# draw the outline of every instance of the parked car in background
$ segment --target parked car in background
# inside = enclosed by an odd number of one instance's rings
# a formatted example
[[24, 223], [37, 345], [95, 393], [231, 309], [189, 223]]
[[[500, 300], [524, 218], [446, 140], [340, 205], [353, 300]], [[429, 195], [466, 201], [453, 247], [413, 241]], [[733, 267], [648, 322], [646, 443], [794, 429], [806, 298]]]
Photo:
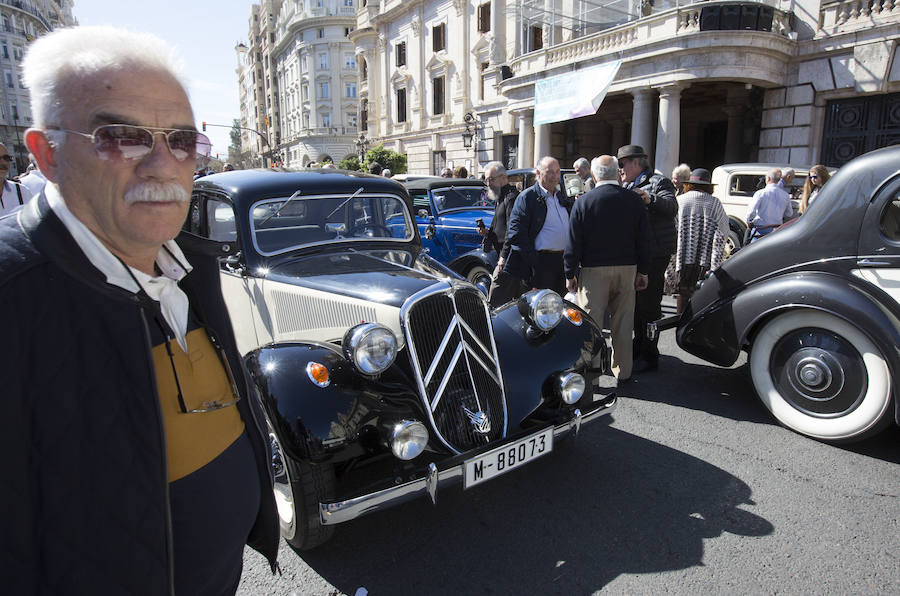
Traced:
[[[577, 174], [574, 169], [563, 168], [561, 171], [561, 177], [558, 189], [562, 190], [569, 199], [574, 200], [578, 195], [582, 194], [583, 183]], [[512, 169], [507, 171], [508, 183], [514, 185], [521, 191], [534, 185], [536, 181], [536, 174], [534, 168], [523, 168], [519, 169]]]
[[[773, 168], [785, 169], [791, 166], [795, 171], [795, 177], [786, 189], [792, 197], [793, 212], [795, 217], [799, 214], [799, 202], [809, 171], [810, 165], [789, 165], [773, 163], [737, 163], [718, 166], [712, 171], [711, 180], [715, 187], [713, 194], [720, 200], [729, 218], [730, 232], [726, 247], [726, 257], [742, 247], [745, 233], [747, 229], [746, 215], [754, 193], [765, 187], [766, 174]], [[835, 169], [829, 169], [830, 173], [834, 174]]]
[[[186, 229], [220, 256], [220, 280], [239, 349], [267, 415], [278, 509], [283, 537], [294, 547], [308, 550], [326, 541], [339, 523], [427, 494], [435, 502], [438, 490], [454, 483], [470, 488], [551, 453], [561, 438], [577, 434], [582, 425], [609, 414], [616, 406], [615, 379], [609, 374], [609, 352], [599, 328], [587, 314], [549, 290], [532, 290], [517, 302], [492, 310], [481, 292], [423, 251], [410, 198], [402, 185], [382, 177], [331, 170], [301, 171], [242, 170], [204, 177], [195, 183]], [[437, 202], [442, 193], [434, 192], [428, 199]]]
[[490, 284], [490, 277], [498, 258], [496, 251], [482, 251], [482, 237], [478, 232], [479, 221], [489, 229], [494, 213], [495, 203], [486, 196], [487, 188], [483, 181], [472, 179], [434, 178], [421, 178], [403, 183], [412, 198], [416, 222], [423, 245], [431, 257], [446, 265], [477, 286], [486, 294]]
[[900, 145], [868, 153], [846, 164], [830, 179], [806, 213], [737, 253], [712, 272], [693, 295], [683, 315], [657, 322], [657, 331], [677, 324], [676, 338], [682, 349], [718, 365], [731, 366], [742, 350], [747, 350], [753, 384], [762, 402], [782, 425], [822, 441], [845, 442], [860, 440], [900, 420], [900, 389], [894, 379], [900, 379], [900, 156]]

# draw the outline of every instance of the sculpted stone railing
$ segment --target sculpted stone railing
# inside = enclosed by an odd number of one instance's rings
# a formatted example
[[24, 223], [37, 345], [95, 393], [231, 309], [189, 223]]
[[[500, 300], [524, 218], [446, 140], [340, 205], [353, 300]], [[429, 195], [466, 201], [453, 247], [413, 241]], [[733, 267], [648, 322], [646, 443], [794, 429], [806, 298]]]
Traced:
[[820, 33], [827, 34], [868, 27], [883, 21], [900, 16], [900, 0], [841, 0], [822, 4], [820, 19]]
[[[591, 34], [519, 56], [513, 62], [511, 66], [516, 75], [534, 73], [548, 68], [578, 62], [587, 58], [605, 54], [623, 52], [654, 42], [681, 35], [700, 32], [700, 13], [705, 6], [732, 4], [725, 2], [702, 2], [668, 9]], [[775, 8], [773, 12], [772, 32], [787, 37], [793, 37], [790, 25], [790, 14]], [[888, 2], [900, 0], [880, 0]]]

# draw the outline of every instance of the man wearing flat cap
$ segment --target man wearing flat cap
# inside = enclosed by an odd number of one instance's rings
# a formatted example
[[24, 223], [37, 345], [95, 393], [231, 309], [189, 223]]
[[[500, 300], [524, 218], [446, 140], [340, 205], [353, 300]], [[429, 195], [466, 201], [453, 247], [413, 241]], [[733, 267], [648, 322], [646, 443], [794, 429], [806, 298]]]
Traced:
[[655, 173], [643, 148], [638, 145], [631, 144], [620, 147], [617, 153], [623, 185], [639, 194], [646, 208], [654, 240], [654, 251], [648, 271], [648, 287], [636, 294], [634, 325], [633, 355], [634, 359], [633, 374], [655, 370], [658, 365], [659, 352], [657, 346], [658, 338], [651, 340], [646, 336], [646, 324], [660, 318], [665, 271], [676, 246], [676, 235], [675, 218], [678, 208], [673, 182], [659, 173]]
[[699, 168], [692, 171], [689, 180], [683, 183], [685, 192], [678, 197], [678, 227], [676, 256], [670, 269], [672, 284], [677, 292], [677, 312], [681, 313], [691, 297], [697, 282], [708, 271], [717, 268], [724, 258], [724, 250], [729, 230], [728, 218], [719, 199], [711, 194], [714, 188], [708, 170]]

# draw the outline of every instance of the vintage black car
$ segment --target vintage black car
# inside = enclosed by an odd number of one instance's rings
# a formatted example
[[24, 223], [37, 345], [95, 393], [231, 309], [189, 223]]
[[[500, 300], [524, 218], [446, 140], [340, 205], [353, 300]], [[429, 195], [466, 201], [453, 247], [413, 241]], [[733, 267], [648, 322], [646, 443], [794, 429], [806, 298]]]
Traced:
[[900, 401], [895, 380], [900, 372], [900, 165], [900, 145], [869, 153], [841, 167], [805, 214], [745, 248], [723, 263], [698, 288], [681, 318], [657, 323], [657, 331], [677, 323], [676, 341], [684, 350], [718, 365], [731, 366], [742, 349], [748, 351], [751, 376], [760, 399], [780, 423], [800, 433], [823, 441], [850, 442], [872, 435], [894, 421], [900, 423]]
[[400, 184], [381, 177], [331, 170], [293, 172], [257, 170], [221, 173], [196, 180], [187, 229], [214, 242], [221, 255], [221, 281], [238, 345], [266, 411], [271, 431], [276, 492], [283, 533], [292, 546], [309, 549], [327, 540], [338, 523], [426, 494], [435, 500], [439, 488], [455, 482], [470, 488], [551, 452], [561, 437], [576, 434], [582, 425], [612, 412], [616, 404], [615, 381], [609, 374], [609, 353], [600, 331], [588, 315], [549, 290], [531, 291], [517, 301], [491, 311], [481, 291], [424, 252], [416, 227], [411, 198]]

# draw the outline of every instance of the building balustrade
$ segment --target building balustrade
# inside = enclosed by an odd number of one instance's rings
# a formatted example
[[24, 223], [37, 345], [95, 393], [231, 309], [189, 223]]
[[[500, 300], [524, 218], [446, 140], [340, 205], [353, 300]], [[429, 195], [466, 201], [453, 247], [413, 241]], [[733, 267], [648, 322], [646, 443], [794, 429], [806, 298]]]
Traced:
[[820, 18], [820, 33], [825, 34], [859, 28], [869, 27], [881, 19], [895, 18], [900, 12], [900, 0], [840, 0], [833, 2], [823, 3]]
[[[657, 41], [681, 35], [708, 30], [743, 30], [745, 27], [715, 26], [702, 22], [701, 15], [704, 9], [722, 7], [752, 5], [767, 6], [772, 13], [771, 32], [788, 37], [792, 37], [790, 13], [772, 8], [764, 3], [742, 2], [700, 2], [662, 10], [640, 18], [615, 25], [602, 31], [574, 39], [539, 50], [520, 55], [509, 64], [517, 76], [542, 72], [547, 68], [579, 63], [588, 58], [627, 51]], [[754, 16], [752, 30], [769, 30], [758, 27]], [[865, 4], [865, 0], [859, 0], [840, 4]], [[900, 0], [875, 0], [887, 4]]]

